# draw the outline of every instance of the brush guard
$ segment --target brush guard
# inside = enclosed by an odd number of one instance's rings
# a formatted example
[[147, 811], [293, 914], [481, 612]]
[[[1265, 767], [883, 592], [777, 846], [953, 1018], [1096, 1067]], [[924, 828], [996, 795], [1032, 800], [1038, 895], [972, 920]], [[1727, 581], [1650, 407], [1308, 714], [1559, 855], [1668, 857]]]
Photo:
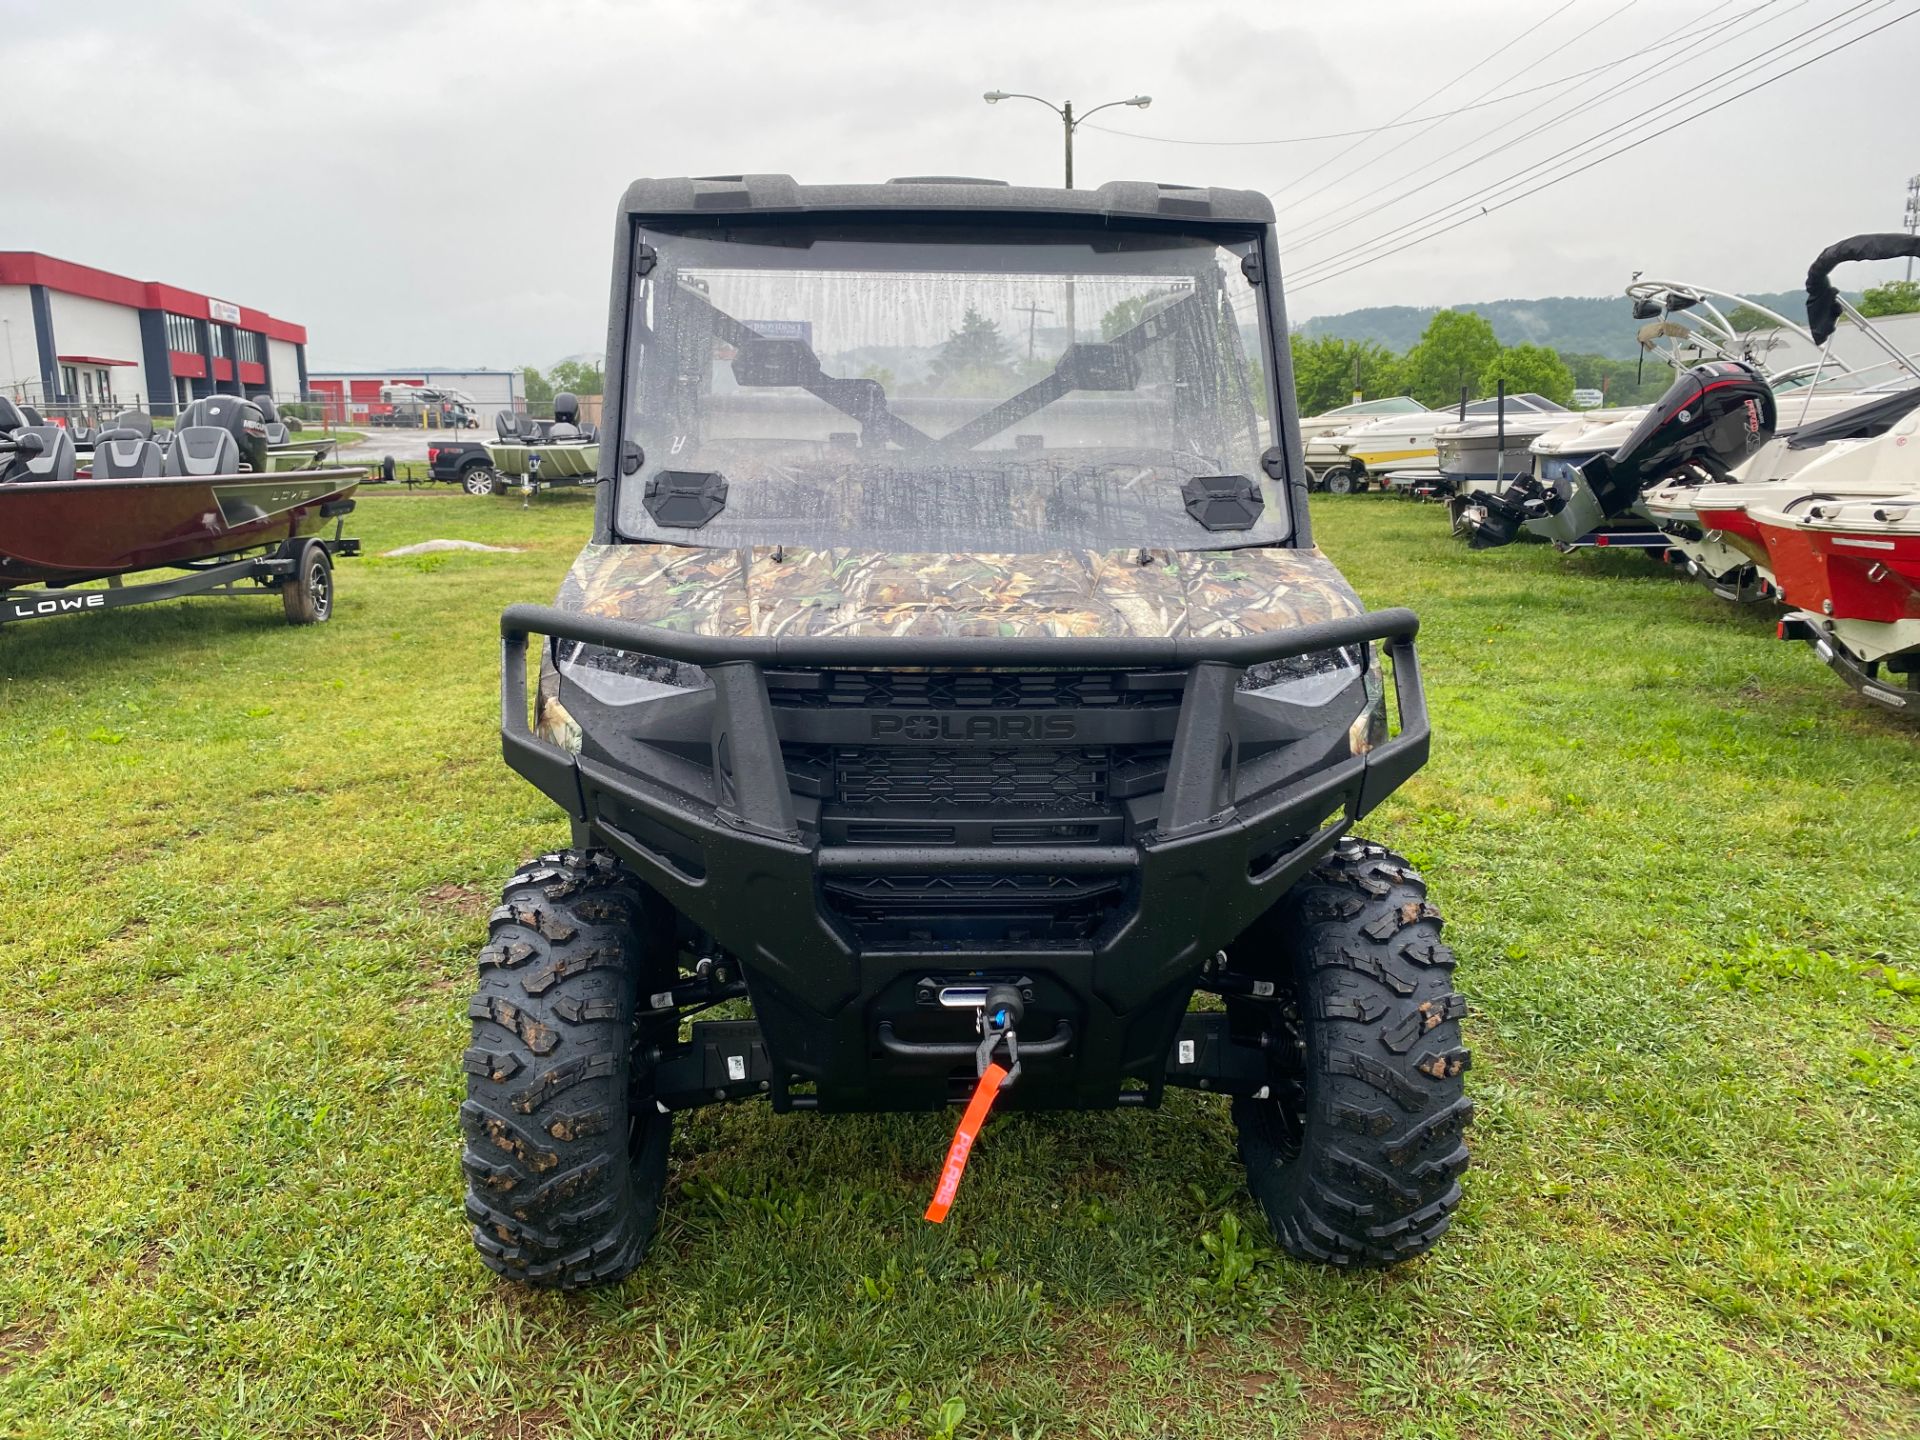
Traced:
[[[1050, 1007], [1041, 993], [1039, 1031], [995, 1042], [988, 1054], [1026, 1077], [1005, 1099], [1022, 1108], [1157, 1105], [1167, 1083], [1253, 1095], [1267, 1082], [1265, 1057], [1227, 1034], [1224, 1016], [1184, 1011], [1204, 966], [1425, 761], [1431, 736], [1414, 643], [1418, 618], [1398, 608], [1278, 632], [1230, 637], [706, 637], [537, 606], [513, 606], [502, 615], [502, 745], [506, 762], [570, 814], [578, 843], [604, 844], [685, 916], [739, 956], [757, 1019], [693, 1023], [691, 1042], [656, 1060], [656, 1099], [669, 1110], [765, 1094], [777, 1110], [934, 1108], [966, 1099], [959, 1070], [977, 1077], [987, 1021], [969, 1038], [902, 1034], [880, 1010], [882, 998], [919, 977], [970, 971], [986, 986], [1026, 974], [1054, 976], [1068, 1003]], [[1127, 843], [886, 844], [824, 843], [801, 832], [765, 673], [769, 669], [922, 669], [935, 668], [1186, 672], [1155, 821]], [[818, 910], [825, 878], [924, 870], [933, 874], [1122, 876], [1134, 898], [1125, 920], [1084, 945], [1064, 950], [856, 949]], [[533, 733], [528, 717], [527, 654], [533, 634], [699, 665], [712, 682], [712, 804], [692, 805], [647, 770], [564, 749]], [[1390, 658], [1401, 733], [1258, 790], [1241, 791], [1232, 765], [1238, 683], [1249, 665], [1377, 641]]]

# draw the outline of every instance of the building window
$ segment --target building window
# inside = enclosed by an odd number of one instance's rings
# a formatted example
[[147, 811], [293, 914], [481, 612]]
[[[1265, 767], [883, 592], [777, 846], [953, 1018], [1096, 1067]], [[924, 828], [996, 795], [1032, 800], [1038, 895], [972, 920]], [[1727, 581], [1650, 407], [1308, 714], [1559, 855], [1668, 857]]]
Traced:
[[167, 312], [165, 316], [168, 346], [175, 351], [193, 354], [200, 354], [200, 347], [197, 324], [192, 318]]
[[238, 357], [243, 363], [263, 364], [264, 338], [259, 332], [242, 329], [236, 330]]
[[226, 332], [225, 327], [219, 324], [209, 326], [212, 340], [212, 354], [217, 359], [226, 359]]
[[63, 398], [72, 399], [77, 397], [78, 387], [75, 366], [61, 366], [61, 392]]

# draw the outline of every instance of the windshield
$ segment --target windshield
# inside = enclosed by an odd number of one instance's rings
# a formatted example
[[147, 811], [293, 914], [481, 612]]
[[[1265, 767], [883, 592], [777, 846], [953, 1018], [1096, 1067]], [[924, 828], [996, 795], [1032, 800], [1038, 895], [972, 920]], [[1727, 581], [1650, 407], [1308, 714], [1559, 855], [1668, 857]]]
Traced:
[[[1290, 530], [1284, 495], [1259, 464], [1268, 436], [1258, 297], [1240, 269], [1256, 234], [1223, 245], [1216, 237], [1155, 231], [789, 222], [638, 230], [635, 245], [648, 272], [637, 280], [629, 330], [625, 434], [644, 457], [620, 487], [616, 521], [625, 537], [715, 547], [779, 544], [931, 552], [1025, 553], [1064, 548], [1212, 549], [1285, 540]], [[1209, 530], [1187, 507], [1193, 491], [1229, 489], [1243, 497], [1224, 510], [1239, 528]]]
[[1324, 413], [1329, 416], [1399, 415], [1425, 412], [1427, 407], [1410, 397], [1401, 396], [1354, 403]]

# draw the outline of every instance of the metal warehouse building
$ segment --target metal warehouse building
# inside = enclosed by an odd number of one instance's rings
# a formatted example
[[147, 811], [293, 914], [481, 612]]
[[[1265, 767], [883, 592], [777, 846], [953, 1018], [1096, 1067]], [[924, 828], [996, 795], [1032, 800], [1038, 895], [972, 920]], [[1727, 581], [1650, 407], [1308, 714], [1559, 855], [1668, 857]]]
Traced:
[[140, 405], [162, 415], [212, 393], [237, 393], [286, 400], [301, 398], [306, 388], [305, 327], [229, 301], [158, 282], [140, 281], [34, 252], [0, 251], [0, 392], [52, 414], [110, 415], [115, 410]]
[[382, 403], [382, 389], [407, 385], [436, 387], [460, 392], [472, 400], [472, 410], [482, 427], [491, 432], [494, 414], [501, 410], [526, 410], [522, 377], [517, 371], [481, 368], [463, 369], [429, 367], [370, 370], [316, 369], [308, 378], [309, 397], [326, 405], [326, 418], [338, 424], [362, 424], [391, 407]]

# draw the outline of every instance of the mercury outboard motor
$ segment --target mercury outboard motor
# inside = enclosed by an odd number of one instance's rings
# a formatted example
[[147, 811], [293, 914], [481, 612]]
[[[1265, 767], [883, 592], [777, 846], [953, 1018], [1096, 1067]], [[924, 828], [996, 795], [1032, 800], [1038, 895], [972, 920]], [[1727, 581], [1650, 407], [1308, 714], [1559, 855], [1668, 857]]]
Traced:
[[1678, 378], [1613, 455], [1596, 457], [1582, 464], [1580, 473], [1609, 517], [1626, 512], [1643, 489], [1685, 465], [1696, 465], [1722, 480], [1772, 436], [1777, 425], [1777, 400], [1770, 386], [1755, 368], [1738, 361], [1716, 361], [1695, 366]]
[[216, 395], [193, 402], [178, 418], [176, 432], [193, 427], [213, 427], [225, 430], [233, 436], [241, 464], [246, 468], [258, 473], [266, 471], [268, 450], [267, 422], [259, 405], [253, 401], [231, 395]]
[[[1498, 495], [1489, 495], [1462, 517], [1472, 547], [1487, 548], [1512, 542], [1526, 521], [1558, 514], [1572, 502], [1593, 509], [1596, 521], [1627, 514], [1643, 490], [1690, 464], [1722, 480], [1773, 435], [1777, 420], [1777, 400], [1770, 386], [1755, 368], [1738, 361], [1714, 361], [1692, 367], [1680, 376], [1614, 453], [1590, 458], [1579, 467], [1576, 479], [1565, 475], [1548, 485], [1528, 474]], [[1584, 487], [1588, 496], [1577, 496], [1576, 487]]]

